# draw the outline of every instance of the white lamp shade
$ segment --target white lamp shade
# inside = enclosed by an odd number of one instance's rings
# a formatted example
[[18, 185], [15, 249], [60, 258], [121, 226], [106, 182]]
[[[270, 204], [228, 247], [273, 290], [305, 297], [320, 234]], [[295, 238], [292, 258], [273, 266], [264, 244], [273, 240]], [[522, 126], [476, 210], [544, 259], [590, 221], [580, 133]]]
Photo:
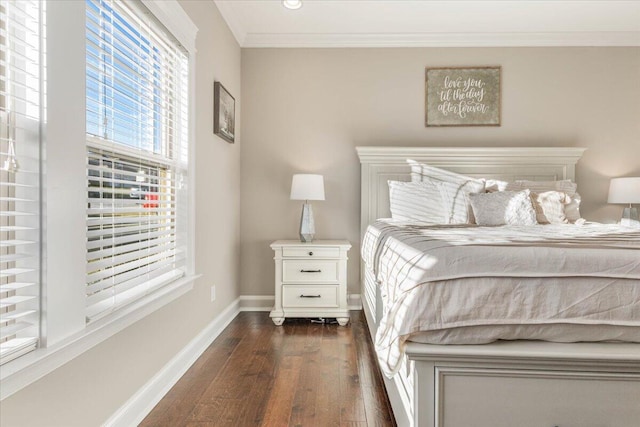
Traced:
[[608, 198], [608, 203], [617, 204], [636, 204], [640, 203], [640, 177], [626, 177], [624, 178], [617, 178], [611, 179]]
[[290, 198], [292, 200], [325, 200], [323, 176], [314, 174], [293, 174]]

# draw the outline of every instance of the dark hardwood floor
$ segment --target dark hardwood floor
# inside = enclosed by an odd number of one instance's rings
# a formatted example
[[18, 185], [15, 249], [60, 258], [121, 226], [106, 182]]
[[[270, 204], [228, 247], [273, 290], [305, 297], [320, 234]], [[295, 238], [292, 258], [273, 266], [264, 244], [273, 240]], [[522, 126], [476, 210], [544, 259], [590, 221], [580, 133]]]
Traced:
[[362, 312], [351, 311], [351, 322], [345, 327], [312, 323], [306, 319], [288, 319], [281, 328], [274, 325], [266, 312], [244, 312], [239, 314], [144, 420], [142, 426], [396, 426], [390, 408]]

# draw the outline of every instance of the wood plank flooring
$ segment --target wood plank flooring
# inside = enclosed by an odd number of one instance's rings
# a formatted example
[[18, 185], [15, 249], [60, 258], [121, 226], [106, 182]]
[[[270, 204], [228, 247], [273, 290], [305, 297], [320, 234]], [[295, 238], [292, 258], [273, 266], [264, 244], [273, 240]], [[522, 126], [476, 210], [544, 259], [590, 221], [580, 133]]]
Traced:
[[312, 323], [306, 319], [288, 319], [281, 328], [274, 325], [266, 312], [244, 312], [239, 314], [144, 420], [140, 426], [319, 426], [396, 426], [377, 364], [362, 312], [352, 311], [350, 323], [345, 327]]

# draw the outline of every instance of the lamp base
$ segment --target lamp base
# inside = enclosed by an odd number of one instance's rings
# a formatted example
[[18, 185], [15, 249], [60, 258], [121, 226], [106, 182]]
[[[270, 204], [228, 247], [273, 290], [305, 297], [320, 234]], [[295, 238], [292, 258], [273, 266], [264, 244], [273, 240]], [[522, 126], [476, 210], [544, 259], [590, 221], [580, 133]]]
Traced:
[[622, 225], [636, 227], [640, 227], [640, 222], [637, 209], [632, 207], [626, 207], [624, 209], [620, 224]]
[[310, 203], [304, 203], [303, 205], [300, 224], [300, 229], [299, 233], [301, 242], [312, 242], [315, 234], [315, 230], [313, 214], [312, 207]]

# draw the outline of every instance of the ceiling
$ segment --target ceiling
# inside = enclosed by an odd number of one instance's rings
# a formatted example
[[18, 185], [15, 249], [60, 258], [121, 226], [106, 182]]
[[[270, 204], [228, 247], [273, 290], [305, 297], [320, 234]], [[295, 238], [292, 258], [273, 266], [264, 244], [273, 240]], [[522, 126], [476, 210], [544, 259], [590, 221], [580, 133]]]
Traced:
[[535, 0], [436, 0], [303, 0], [303, 7], [297, 10], [285, 9], [280, 0], [214, 0], [241, 47], [461, 47], [484, 46], [640, 46], [640, 0]]

